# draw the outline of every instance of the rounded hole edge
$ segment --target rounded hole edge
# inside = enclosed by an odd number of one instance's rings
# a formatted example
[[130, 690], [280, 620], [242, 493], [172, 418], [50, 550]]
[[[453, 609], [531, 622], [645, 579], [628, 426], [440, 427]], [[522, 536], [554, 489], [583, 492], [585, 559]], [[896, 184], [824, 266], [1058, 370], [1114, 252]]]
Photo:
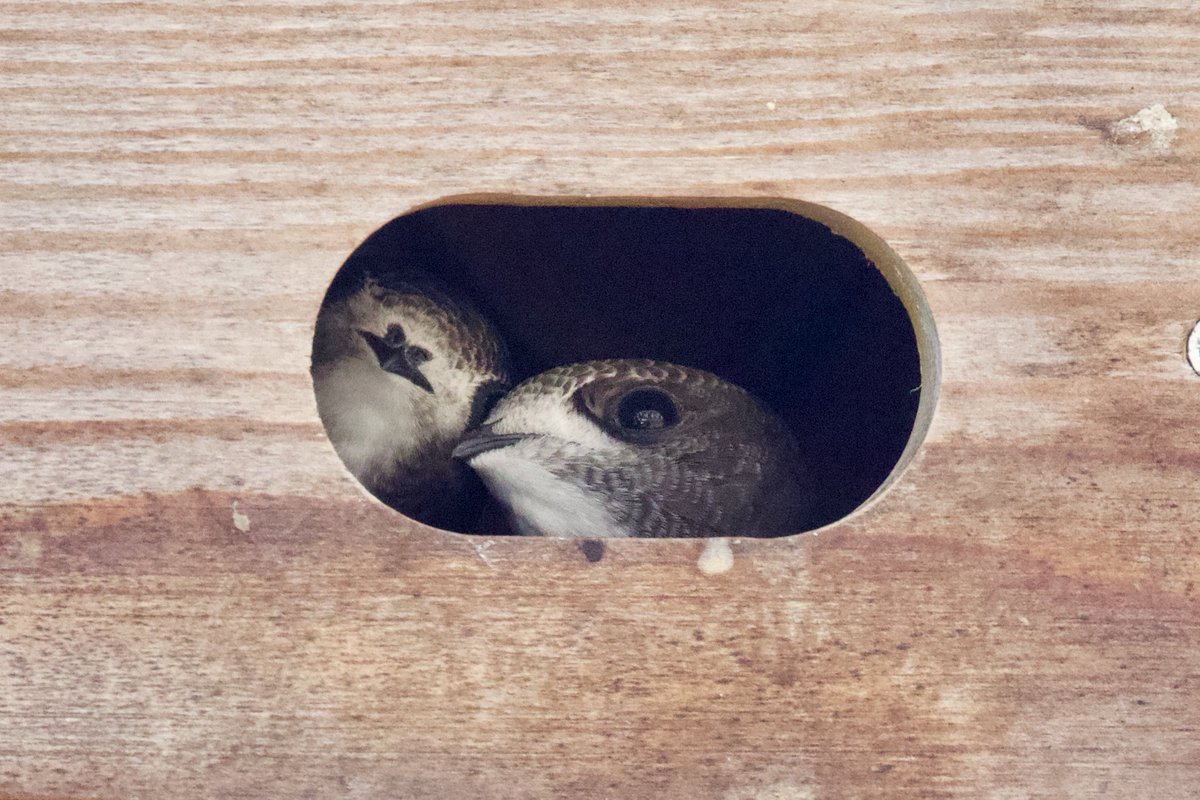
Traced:
[[[931, 309], [916, 276], [898, 253], [877, 234], [853, 217], [818, 203], [788, 197], [591, 195], [531, 195], [488, 192], [448, 195], [414, 205], [375, 230], [364, 242], [396, 221], [418, 213], [450, 206], [488, 206], [594, 208], [614, 207], [695, 209], [770, 210], [785, 212], [817, 223], [854, 245], [880, 274], [903, 307], [912, 329], [916, 345], [920, 378], [918, 405], [904, 449], [885, 478], [867, 498], [838, 518], [810, 529], [771, 538], [790, 538], [831, 528], [851, 520], [878, 503], [904, 473], [919, 451], [931, 426], [940, 390], [941, 366], [940, 345]], [[462, 532], [432, 526], [401, 513], [404, 519], [435, 532], [474, 536], [493, 536], [501, 534], [482, 532]], [[743, 533], [729, 533], [729, 538], [762, 538]], [[349, 261], [349, 256], [335, 275], [335, 281]]]

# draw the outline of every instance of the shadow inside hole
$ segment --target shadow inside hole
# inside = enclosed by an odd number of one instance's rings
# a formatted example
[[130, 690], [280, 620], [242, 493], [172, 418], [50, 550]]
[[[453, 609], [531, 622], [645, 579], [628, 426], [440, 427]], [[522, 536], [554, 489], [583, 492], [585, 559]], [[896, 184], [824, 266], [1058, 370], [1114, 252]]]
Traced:
[[760, 208], [449, 204], [422, 209], [393, 220], [370, 236], [349, 258], [331, 285], [326, 301], [355, 291], [366, 271], [434, 274], [468, 297], [497, 324], [513, 352], [518, 380], [560, 364], [603, 358], [649, 357], [709, 370], [755, 394], [792, 426], [822, 488], [813, 528], [837, 520], [854, 510], [884, 482], [906, 446], [917, 413], [921, 382], [917, 340], [907, 311], [888, 283], [857, 246], [819, 222], [783, 210]]

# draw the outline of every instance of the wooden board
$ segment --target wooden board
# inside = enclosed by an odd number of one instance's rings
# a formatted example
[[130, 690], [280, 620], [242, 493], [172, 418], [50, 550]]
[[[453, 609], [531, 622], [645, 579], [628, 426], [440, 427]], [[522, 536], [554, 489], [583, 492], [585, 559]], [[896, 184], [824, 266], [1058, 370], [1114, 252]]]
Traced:
[[[21, 798], [249, 797], [530, 798], [1191, 798], [1200, 786], [1200, 379], [1184, 360], [1184, 340], [1200, 315], [1200, 139], [1200, 17], [1191, 3], [746, 3], [632, 4], [341, 3], [31, 2], [0, 5], [0, 696], [0, 795]], [[313, 318], [327, 283], [350, 249], [391, 216], [444, 195], [484, 191], [534, 194], [787, 196], [827, 204], [869, 225], [905, 258], [928, 294], [943, 350], [941, 397], [927, 440], [901, 479], [867, 511], [821, 533], [778, 541], [733, 540], [728, 571], [701, 572], [702, 541], [614, 541], [595, 562], [571, 542], [457, 536], [412, 526], [365, 495], [337, 460], [318, 422], [306, 369]], [[1161, 103], [1168, 115], [1143, 134], [1117, 122]]]

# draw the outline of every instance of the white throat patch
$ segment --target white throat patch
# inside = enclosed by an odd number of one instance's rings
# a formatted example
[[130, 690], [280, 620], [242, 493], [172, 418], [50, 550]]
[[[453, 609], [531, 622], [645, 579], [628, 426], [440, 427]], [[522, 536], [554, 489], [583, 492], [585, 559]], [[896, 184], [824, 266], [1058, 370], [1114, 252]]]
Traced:
[[511, 510], [520, 533], [561, 538], [586, 537], [628, 537], [633, 533], [616, 525], [604, 507], [601, 497], [553, 474], [539, 463], [537, 437], [479, 454], [470, 463], [494, 495]]

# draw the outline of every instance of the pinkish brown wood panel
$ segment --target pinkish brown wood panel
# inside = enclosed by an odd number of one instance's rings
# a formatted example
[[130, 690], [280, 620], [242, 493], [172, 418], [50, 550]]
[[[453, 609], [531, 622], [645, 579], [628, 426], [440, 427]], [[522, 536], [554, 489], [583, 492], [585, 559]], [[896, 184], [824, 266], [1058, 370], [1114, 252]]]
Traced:
[[[1190, 798], [1200, 783], [1200, 425], [1200, 379], [1183, 358], [1186, 336], [1199, 317], [1200, 17], [1185, 3], [1060, 4], [708, 3], [688, 5], [412, 3], [11, 3], [0, 5], [0, 586], [0, 796], [22, 798], [247, 797], [563, 798]], [[345, 472], [319, 426], [307, 375], [311, 326], [325, 286], [347, 253], [377, 226], [417, 204], [464, 193], [801, 197], [852, 215], [884, 238], [922, 280], [942, 341], [942, 393], [927, 441], [899, 482], [867, 511], [821, 533], [778, 541], [733, 540], [728, 571], [701, 572], [702, 541], [614, 541], [591, 563], [573, 542], [455, 536], [411, 525], [370, 499]], [[1117, 123], [1161, 104], [1142, 133]]]

